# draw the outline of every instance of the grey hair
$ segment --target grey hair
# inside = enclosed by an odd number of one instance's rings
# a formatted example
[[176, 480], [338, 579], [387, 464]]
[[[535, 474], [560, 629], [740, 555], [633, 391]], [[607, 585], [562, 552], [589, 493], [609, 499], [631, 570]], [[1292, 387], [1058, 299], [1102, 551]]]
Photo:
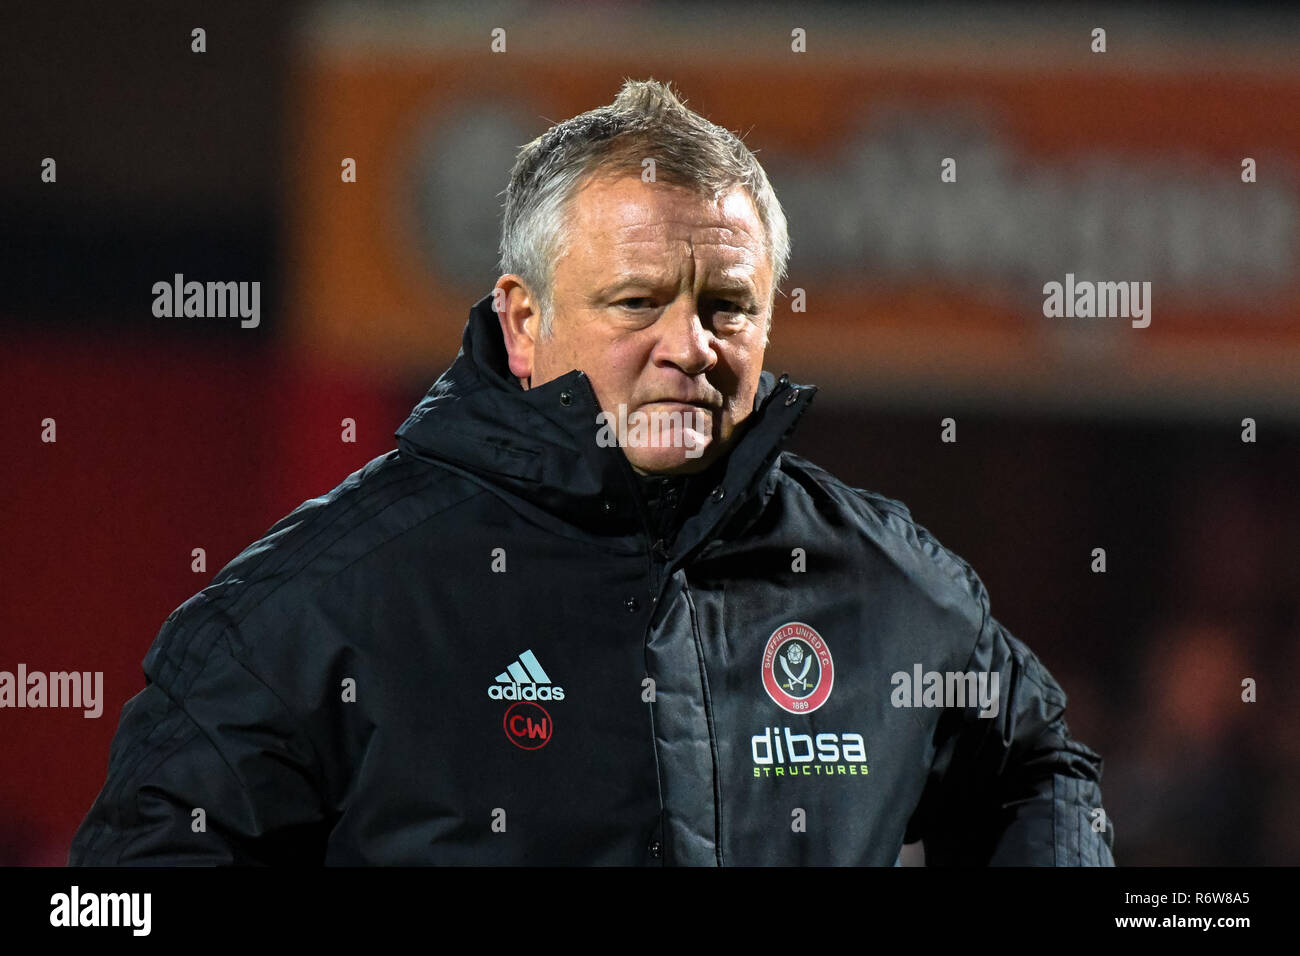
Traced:
[[517, 274], [535, 297], [541, 314], [541, 337], [551, 335], [554, 312], [554, 266], [569, 249], [569, 214], [578, 191], [590, 177], [613, 173], [641, 174], [643, 158], [654, 157], [656, 180], [690, 188], [711, 202], [737, 186], [743, 187], [753, 201], [764, 228], [773, 276], [766, 333], [770, 330], [777, 289], [786, 276], [790, 245], [786, 217], [762, 166], [740, 138], [689, 109], [670, 86], [652, 79], [641, 81], [626, 79], [614, 102], [558, 123], [519, 150], [506, 188], [499, 264], [502, 274]]

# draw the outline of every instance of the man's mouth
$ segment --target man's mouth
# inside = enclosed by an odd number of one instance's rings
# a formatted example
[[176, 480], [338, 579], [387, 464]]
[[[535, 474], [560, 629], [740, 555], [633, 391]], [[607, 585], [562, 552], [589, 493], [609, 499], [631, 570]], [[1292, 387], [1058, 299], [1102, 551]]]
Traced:
[[713, 403], [702, 400], [694, 400], [671, 398], [660, 398], [644, 403], [646, 405], [674, 405], [691, 408], [696, 408], [708, 411], [713, 411], [717, 410], [717, 405]]

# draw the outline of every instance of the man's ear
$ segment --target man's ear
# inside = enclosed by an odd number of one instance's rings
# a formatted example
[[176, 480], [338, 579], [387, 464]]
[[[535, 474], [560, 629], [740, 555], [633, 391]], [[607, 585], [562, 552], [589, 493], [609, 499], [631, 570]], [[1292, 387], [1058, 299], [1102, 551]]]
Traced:
[[493, 307], [498, 315], [508, 356], [509, 367], [512, 375], [527, 382], [533, 374], [535, 345], [539, 329], [540, 316], [534, 304], [534, 299], [517, 275], [508, 274], [500, 277], [493, 290]]

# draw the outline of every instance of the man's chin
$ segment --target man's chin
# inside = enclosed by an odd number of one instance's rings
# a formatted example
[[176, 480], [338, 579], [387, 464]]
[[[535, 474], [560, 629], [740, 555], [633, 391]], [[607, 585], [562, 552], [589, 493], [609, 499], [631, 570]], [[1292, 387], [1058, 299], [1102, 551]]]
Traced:
[[703, 471], [715, 458], [712, 440], [703, 437], [694, 447], [624, 448], [624, 452], [634, 470], [639, 474], [656, 475], [684, 475]]

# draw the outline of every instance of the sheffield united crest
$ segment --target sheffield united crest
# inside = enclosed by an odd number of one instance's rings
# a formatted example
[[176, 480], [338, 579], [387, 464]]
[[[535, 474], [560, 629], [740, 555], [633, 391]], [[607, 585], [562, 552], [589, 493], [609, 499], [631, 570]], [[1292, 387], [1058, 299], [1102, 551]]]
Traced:
[[795, 714], [811, 713], [823, 705], [831, 693], [834, 675], [832, 658], [825, 641], [815, 629], [800, 621], [779, 626], [769, 638], [764, 651], [762, 665], [763, 684], [772, 700], [785, 711]]

